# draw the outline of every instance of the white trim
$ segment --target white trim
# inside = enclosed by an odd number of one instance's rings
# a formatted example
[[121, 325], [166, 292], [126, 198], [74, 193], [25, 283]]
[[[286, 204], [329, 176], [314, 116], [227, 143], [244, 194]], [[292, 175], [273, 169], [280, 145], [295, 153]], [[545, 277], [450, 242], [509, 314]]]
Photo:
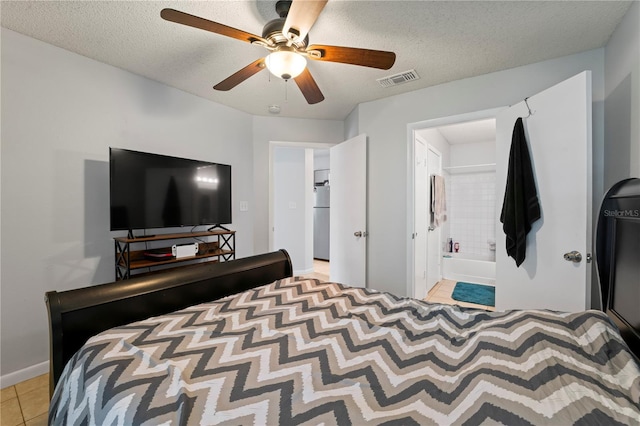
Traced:
[[34, 365], [15, 372], [0, 376], [0, 388], [4, 389], [5, 388], [16, 384], [36, 377], [45, 374], [49, 372], [49, 361], [46, 361], [39, 364]]
[[410, 123], [407, 126], [410, 131], [414, 131], [431, 128], [466, 122], [479, 121], [479, 120], [495, 118], [499, 112], [508, 107], [504, 106], [495, 108], [478, 111], [443, 117], [421, 121], [420, 122]]
[[417, 137], [416, 131], [418, 127], [410, 123], [407, 126], [407, 154], [406, 199], [407, 201], [406, 208], [406, 282], [405, 296], [414, 297], [414, 286], [415, 252], [413, 247], [414, 219], [415, 200], [414, 199], [414, 178], [415, 170], [414, 166], [415, 158], [415, 141]]
[[294, 270], [293, 273], [294, 276], [305, 275], [314, 273], [314, 269], [312, 267], [311, 269], [301, 270]]

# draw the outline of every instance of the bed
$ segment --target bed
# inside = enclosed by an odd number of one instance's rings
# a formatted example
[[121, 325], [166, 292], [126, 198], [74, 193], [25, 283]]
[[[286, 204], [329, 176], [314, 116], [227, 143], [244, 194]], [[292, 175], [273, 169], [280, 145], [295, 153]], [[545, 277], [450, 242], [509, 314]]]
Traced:
[[290, 259], [285, 250], [184, 271], [65, 292], [47, 293], [52, 335], [52, 396], [49, 424], [417, 424], [640, 424], [640, 366], [608, 315], [601, 311], [563, 313], [540, 310], [491, 312], [430, 303], [336, 283], [293, 277]]

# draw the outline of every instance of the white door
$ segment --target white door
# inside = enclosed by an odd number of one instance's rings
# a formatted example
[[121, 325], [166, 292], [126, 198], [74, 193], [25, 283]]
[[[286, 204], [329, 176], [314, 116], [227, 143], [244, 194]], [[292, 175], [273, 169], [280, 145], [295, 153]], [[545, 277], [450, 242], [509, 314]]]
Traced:
[[414, 292], [413, 297], [419, 299], [424, 299], [428, 291], [427, 282], [427, 234], [429, 215], [428, 201], [429, 193], [429, 177], [427, 173], [427, 149], [425, 143], [414, 137], [414, 230], [413, 235], [414, 257]]
[[[441, 227], [436, 227], [430, 226], [427, 238], [427, 292], [441, 279], [442, 237]], [[427, 158], [427, 170], [428, 176], [434, 175], [442, 175], [442, 157], [439, 151], [428, 145]], [[430, 206], [432, 202], [429, 189], [428, 191], [429, 196], [428, 201]]]
[[[528, 141], [542, 214], [527, 236], [526, 257], [520, 268], [506, 253], [504, 232], [499, 220], [504, 194], [513, 126], [518, 117], [525, 117], [530, 113], [524, 101], [499, 113], [497, 117], [497, 154], [496, 181], [498, 186], [496, 264], [496, 306], [498, 310], [522, 308], [542, 308], [570, 312], [584, 310], [589, 304], [591, 265], [585, 261], [591, 246], [591, 105], [591, 73], [586, 71], [530, 97], [527, 102], [533, 114], [523, 120]], [[564, 253], [579, 251], [583, 259], [580, 263], [564, 260]]]
[[367, 152], [366, 143], [366, 135], [362, 134], [330, 148], [331, 180], [330, 207], [330, 280], [352, 286], [366, 287], [366, 165]]

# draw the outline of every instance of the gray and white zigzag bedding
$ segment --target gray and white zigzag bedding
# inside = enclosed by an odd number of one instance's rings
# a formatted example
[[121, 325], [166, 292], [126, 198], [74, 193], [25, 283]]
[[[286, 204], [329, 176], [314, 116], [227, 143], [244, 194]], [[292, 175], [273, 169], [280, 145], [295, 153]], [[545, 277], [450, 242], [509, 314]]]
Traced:
[[480, 424], [484, 422], [510, 424], [640, 424], [640, 368], [605, 315], [596, 311], [572, 314], [537, 311], [485, 312], [433, 304], [338, 284], [290, 278], [213, 302], [112, 329], [93, 337], [69, 362], [55, 391], [49, 414], [50, 424], [147, 425], [170, 424], [407, 424]]

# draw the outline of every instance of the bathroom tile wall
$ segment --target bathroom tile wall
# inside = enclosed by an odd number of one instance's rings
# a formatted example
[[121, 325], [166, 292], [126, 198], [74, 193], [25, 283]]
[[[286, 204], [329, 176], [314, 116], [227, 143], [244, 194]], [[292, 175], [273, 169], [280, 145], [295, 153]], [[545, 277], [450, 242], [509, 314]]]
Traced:
[[488, 260], [495, 260], [495, 251], [490, 249], [490, 241], [495, 244], [496, 228], [495, 220], [496, 214], [496, 176], [494, 171], [490, 172], [478, 172], [454, 174], [450, 174], [445, 184], [447, 188], [446, 195], [449, 234], [445, 234], [445, 242], [450, 237], [459, 244], [461, 253]]

